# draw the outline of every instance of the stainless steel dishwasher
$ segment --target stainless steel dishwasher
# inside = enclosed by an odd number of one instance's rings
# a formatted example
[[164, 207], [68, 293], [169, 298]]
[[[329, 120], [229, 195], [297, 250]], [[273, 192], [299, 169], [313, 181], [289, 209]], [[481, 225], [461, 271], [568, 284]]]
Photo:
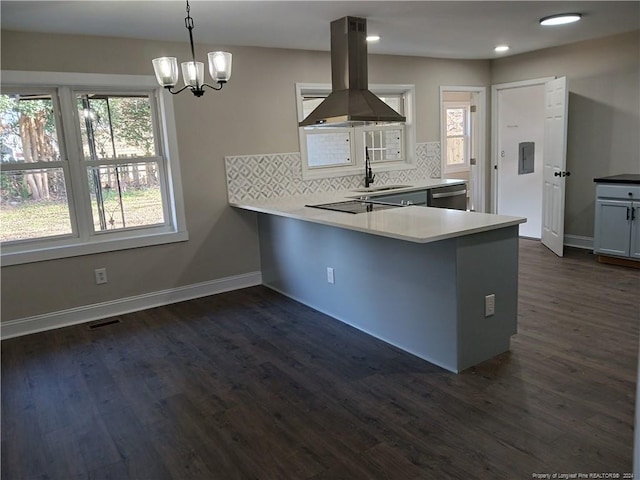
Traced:
[[466, 210], [467, 204], [467, 194], [466, 184], [459, 184], [450, 186], [438, 187], [429, 189], [427, 206], [431, 207], [451, 209]]

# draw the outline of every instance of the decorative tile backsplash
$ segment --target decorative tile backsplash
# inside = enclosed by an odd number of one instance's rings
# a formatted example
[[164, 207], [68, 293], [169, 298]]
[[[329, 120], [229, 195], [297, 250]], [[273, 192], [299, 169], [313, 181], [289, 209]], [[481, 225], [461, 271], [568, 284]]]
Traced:
[[[302, 180], [301, 153], [285, 153], [279, 154], [232, 156], [225, 157], [228, 197], [230, 203], [242, 200], [273, 198], [294, 195], [351, 189], [362, 187], [363, 175], [352, 175], [310, 180]], [[441, 178], [440, 142], [416, 143], [416, 168], [376, 173], [376, 183], [382, 184], [397, 183], [404, 183], [429, 178]]]

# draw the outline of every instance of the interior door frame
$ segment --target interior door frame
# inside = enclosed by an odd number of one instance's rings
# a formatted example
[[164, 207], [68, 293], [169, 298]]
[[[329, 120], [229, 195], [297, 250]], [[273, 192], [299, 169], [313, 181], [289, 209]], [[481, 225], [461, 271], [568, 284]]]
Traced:
[[[477, 179], [475, 184], [480, 187], [471, 189], [471, 192], [476, 211], [481, 212], [486, 212], [486, 160], [486, 121], [488, 112], [487, 109], [486, 92], [487, 88], [483, 86], [440, 86], [439, 119], [440, 117], [441, 159], [441, 176], [444, 177], [444, 167], [442, 163], [444, 159], [442, 152], [446, 141], [444, 121], [442, 113], [444, 100], [444, 92], [459, 92], [476, 93], [478, 96], [478, 107], [479, 113], [476, 117], [477, 138], [476, 153], [477, 151], [476, 164]], [[472, 180], [470, 171], [470, 182]]]
[[499, 177], [497, 168], [499, 157], [498, 132], [499, 120], [498, 97], [499, 91], [504, 90], [531, 86], [540, 85], [544, 85], [549, 81], [553, 80], [557, 77], [543, 77], [535, 79], [497, 84], [492, 85], [491, 96], [491, 198], [490, 213], [497, 213], [498, 187]]

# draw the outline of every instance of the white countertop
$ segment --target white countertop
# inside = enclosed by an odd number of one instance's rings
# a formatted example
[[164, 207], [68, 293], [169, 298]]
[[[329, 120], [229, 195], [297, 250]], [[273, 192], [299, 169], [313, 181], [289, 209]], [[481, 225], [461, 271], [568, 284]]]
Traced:
[[411, 183], [411, 187], [375, 192], [364, 192], [349, 190], [299, 196], [282, 197], [273, 199], [253, 200], [242, 200], [230, 203], [231, 206], [247, 210], [342, 228], [419, 243], [425, 243], [517, 225], [526, 222], [526, 218], [417, 206], [400, 207], [355, 214], [305, 207], [305, 205], [343, 201], [366, 195], [370, 196], [421, 190], [432, 187], [465, 183], [461, 180], [439, 179], [431, 179]]

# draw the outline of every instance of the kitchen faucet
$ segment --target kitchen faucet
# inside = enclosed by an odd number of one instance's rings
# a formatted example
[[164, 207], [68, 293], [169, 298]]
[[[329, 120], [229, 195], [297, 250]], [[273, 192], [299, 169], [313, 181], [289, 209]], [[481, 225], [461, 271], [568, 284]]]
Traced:
[[369, 155], [368, 151], [368, 147], [365, 147], [365, 188], [368, 188], [373, 182], [374, 184], [375, 175], [372, 171]]

